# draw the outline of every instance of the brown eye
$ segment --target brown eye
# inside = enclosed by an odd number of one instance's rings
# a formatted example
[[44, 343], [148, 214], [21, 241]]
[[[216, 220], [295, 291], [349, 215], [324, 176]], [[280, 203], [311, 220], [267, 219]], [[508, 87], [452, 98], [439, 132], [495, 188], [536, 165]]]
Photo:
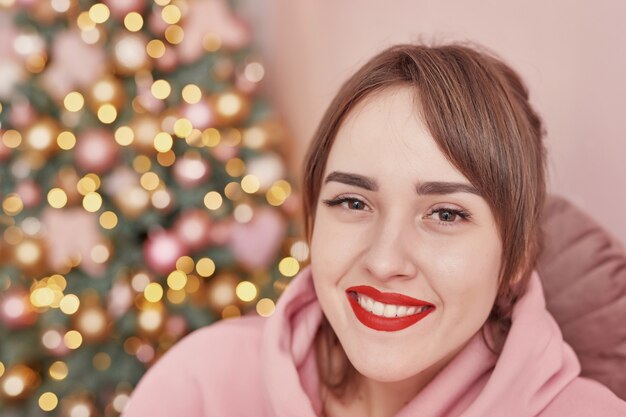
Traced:
[[361, 201], [356, 199], [347, 199], [346, 203], [347, 203], [348, 208], [354, 210], [362, 210], [365, 208], [365, 204]]
[[440, 210], [438, 213], [439, 220], [443, 221], [444, 222], [453, 222], [456, 218], [457, 214], [453, 211], [449, 210]]

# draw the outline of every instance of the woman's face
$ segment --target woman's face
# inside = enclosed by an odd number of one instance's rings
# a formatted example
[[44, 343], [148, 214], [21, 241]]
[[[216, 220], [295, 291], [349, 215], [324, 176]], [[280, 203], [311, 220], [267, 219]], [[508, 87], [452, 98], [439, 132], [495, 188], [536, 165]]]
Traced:
[[481, 327], [488, 317], [497, 293], [502, 247], [494, 217], [488, 205], [464, 176], [448, 162], [417, 115], [412, 90], [398, 87], [371, 95], [353, 109], [340, 128], [328, 158], [316, 211], [311, 247], [312, 269], [315, 287], [321, 306], [352, 364], [364, 376], [380, 382], [402, 381], [408, 378], [433, 375], [453, 358]]

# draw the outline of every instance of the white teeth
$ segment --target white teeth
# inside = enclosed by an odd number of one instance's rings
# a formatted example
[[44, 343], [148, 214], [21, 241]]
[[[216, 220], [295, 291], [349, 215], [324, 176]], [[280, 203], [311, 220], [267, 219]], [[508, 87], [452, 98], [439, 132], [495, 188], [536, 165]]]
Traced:
[[397, 306], [393, 305], [385, 305], [383, 315], [385, 317], [395, 317], [396, 315], [397, 310]]
[[368, 311], [378, 316], [389, 317], [403, 317], [425, 311], [428, 307], [402, 306], [386, 304], [381, 303], [361, 294], [357, 294], [359, 305]]
[[381, 303], [377, 301], [373, 303], [374, 304], [372, 312], [376, 315], [382, 316], [384, 311], [384, 305]]

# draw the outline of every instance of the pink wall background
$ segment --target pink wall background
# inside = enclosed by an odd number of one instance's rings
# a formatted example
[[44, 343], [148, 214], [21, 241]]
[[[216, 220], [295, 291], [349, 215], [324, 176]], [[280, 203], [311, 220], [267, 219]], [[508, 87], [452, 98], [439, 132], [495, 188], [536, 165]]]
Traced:
[[244, 12], [251, 21], [267, 69], [266, 88], [283, 117], [295, 140], [292, 165], [297, 172], [308, 142], [324, 110], [343, 80], [377, 51], [393, 43], [414, 41], [421, 38], [443, 40], [470, 40], [483, 44], [501, 56], [520, 72], [530, 88], [532, 101], [544, 119], [548, 132], [550, 191], [565, 196], [582, 208], [620, 239], [626, 243], [626, 84], [626, 2], [622, 0], [576, 1], [566, 0], [527, 0], [523, 2], [505, 2], [494, 0], [399, 0], [384, 2], [377, 0], [317, 0], [313, 1], [281, 0], [241, 0]]

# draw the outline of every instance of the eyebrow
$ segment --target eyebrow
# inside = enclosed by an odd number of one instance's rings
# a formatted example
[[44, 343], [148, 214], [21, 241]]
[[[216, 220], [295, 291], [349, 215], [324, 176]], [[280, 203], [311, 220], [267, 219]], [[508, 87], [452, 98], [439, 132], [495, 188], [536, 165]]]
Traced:
[[[418, 195], [443, 195], [457, 193], [469, 193], [481, 196], [481, 193], [475, 187], [470, 184], [463, 183], [435, 181], [436, 182], [425, 182], [417, 184], [415, 189]], [[378, 191], [379, 187], [375, 179], [357, 174], [336, 171], [332, 171], [324, 180], [325, 184], [332, 181], [354, 186], [371, 191]]]

